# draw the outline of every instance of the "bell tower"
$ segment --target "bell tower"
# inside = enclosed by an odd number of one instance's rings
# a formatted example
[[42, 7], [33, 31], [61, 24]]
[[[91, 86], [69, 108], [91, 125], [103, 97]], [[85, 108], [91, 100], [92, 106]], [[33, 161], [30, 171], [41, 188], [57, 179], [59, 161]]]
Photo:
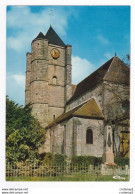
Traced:
[[67, 100], [71, 97], [72, 93], [71, 82], [71, 45], [65, 45], [64, 43], [56, 33], [51, 26], [45, 36], [41, 31], [38, 36], [32, 41], [32, 49], [31, 53], [27, 53], [26, 81], [25, 100], [25, 104], [31, 103], [32, 107], [32, 111], [33, 115], [37, 118], [43, 127], [47, 126], [50, 123], [56, 118], [62, 114], [63, 114]]

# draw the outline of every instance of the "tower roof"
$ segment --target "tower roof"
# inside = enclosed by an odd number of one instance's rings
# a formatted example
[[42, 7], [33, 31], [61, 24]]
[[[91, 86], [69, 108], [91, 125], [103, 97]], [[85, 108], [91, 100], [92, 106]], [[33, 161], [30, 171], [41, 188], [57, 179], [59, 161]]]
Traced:
[[35, 39], [44, 39], [45, 37], [43, 33], [41, 31]]
[[45, 39], [45, 37], [43, 33], [41, 31], [38, 35], [32, 42], [38, 39]]
[[62, 41], [58, 35], [51, 26], [50, 27], [45, 36], [46, 40], [47, 38], [49, 42], [49, 44], [52, 44], [65, 47], [65, 45], [63, 41]]

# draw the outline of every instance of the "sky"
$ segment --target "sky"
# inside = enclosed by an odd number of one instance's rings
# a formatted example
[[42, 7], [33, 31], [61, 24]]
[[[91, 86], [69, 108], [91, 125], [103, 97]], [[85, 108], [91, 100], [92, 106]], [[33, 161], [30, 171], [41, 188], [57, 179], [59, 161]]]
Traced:
[[31, 42], [41, 31], [44, 35], [51, 25], [56, 32], [60, 37], [64, 43], [72, 45], [72, 83], [77, 84], [111, 58], [116, 54], [121, 60], [128, 54], [130, 54], [130, 6], [7, 6], [7, 21], [6, 48], [7, 46], [6, 55], [6, 92], [9, 98], [13, 100], [20, 105], [24, 105], [25, 99], [25, 82], [26, 60], [26, 53], [31, 51]]

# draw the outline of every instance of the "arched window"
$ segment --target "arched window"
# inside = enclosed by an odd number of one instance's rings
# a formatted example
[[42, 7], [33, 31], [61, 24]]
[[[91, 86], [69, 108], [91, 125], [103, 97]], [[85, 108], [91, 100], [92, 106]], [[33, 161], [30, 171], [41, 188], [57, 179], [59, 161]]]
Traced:
[[86, 144], [93, 144], [93, 131], [91, 129], [87, 129], [86, 134]]
[[53, 76], [53, 84], [56, 85], [57, 79], [57, 77], [55, 76]]

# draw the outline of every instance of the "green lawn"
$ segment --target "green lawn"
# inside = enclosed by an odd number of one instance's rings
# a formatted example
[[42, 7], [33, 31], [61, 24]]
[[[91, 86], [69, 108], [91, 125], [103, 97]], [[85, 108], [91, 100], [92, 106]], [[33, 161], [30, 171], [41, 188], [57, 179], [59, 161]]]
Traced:
[[[124, 180], [116, 180], [112, 178], [114, 176], [105, 176], [101, 175], [97, 176], [97, 175], [84, 176], [70, 175], [66, 175], [68, 176], [64, 176], [50, 177], [8, 177], [7, 176], [6, 181], [122, 181]], [[127, 176], [124, 178], [127, 178], [123, 181], [129, 181], [129, 180]]]

